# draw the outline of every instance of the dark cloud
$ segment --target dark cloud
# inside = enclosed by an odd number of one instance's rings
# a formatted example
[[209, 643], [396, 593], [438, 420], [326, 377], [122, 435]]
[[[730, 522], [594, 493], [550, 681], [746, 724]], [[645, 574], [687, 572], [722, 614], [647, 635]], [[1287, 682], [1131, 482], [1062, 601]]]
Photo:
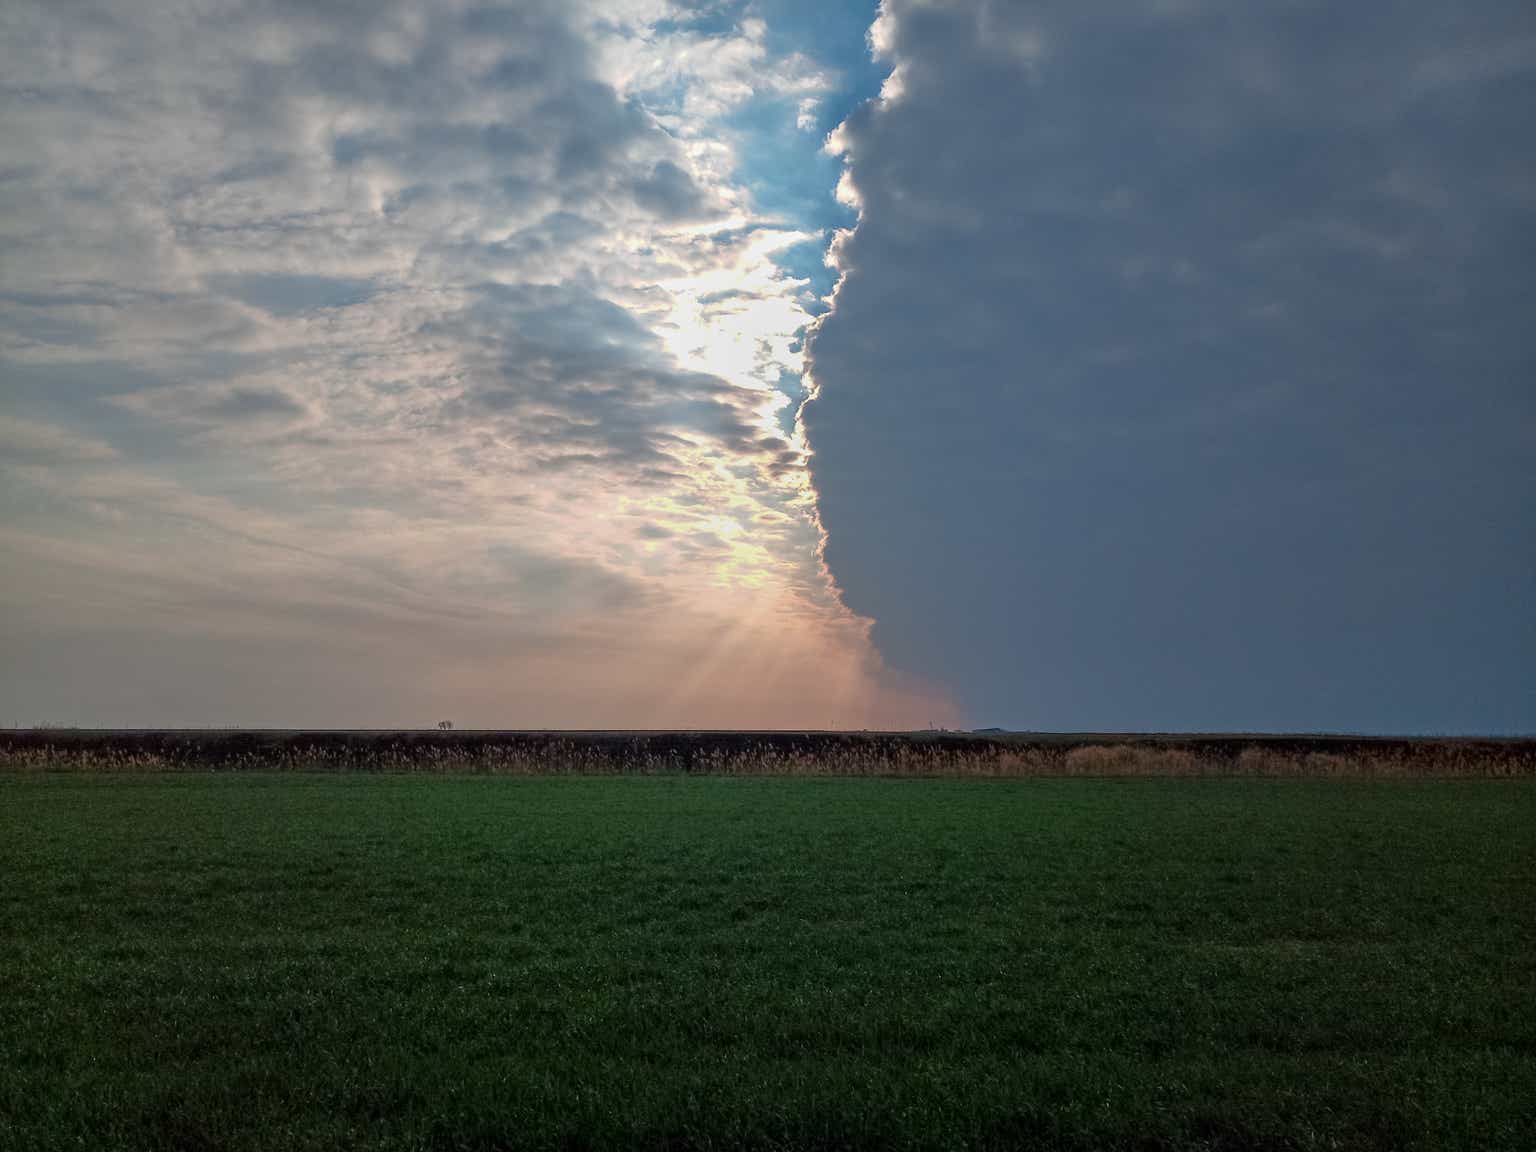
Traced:
[[698, 217], [703, 214], [704, 197], [690, 175], [683, 169], [671, 161], [661, 161], [655, 165], [650, 174], [634, 183], [634, 195], [637, 203], [664, 220], [679, 221]]
[[309, 275], [273, 275], [263, 274], [228, 277], [214, 277], [209, 286], [275, 316], [290, 316], [317, 309], [340, 307], [366, 302], [377, 290], [369, 281]]
[[274, 388], [234, 387], [220, 393], [198, 397], [191, 406], [199, 417], [220, 421], [234, 421], [294, 418], [302, 417], [307, 411], [304, 405], [287, 393]]
[[1536, 155], [1521, 117], [1536, 101], [1536, 73], [1506, 49], [1536, 35], [1528, 4], [1410, 5], [1392, 11], [1308, 3], [1279, 6], [919, 4], [897, 2], [879, 31], [896, 67], [892, 101], [863, 106], [841, 133], [864, 215], [837, 255], [848, 278], [809, 349], [821, 396], [804, 409], [830, 564], [854, 610], [876, 617], [875, 639], [896, 664], [946, 679], [985, 721], [1060, 727], [1525, 728], [1536, 726], [1536, 583], [1536, 352], [1528, 317], [1536, 265], [1517, 256], [1536, 234]]
[[478, 419], [499, 420], [501, 434], [524, 448], [523, 464], [530, 469], [565, 469], [582, 464], [619, 466], [627, 476], [671, 475], [683, 431], [716, 442], [725, 450], [752, 458], [760, 449], [762, 433], [750, 410], [761, 394], [738, 388], [712, 375], [677, 369], [653, 333], [622, 308], [575, 285], [486, 285], [478, 290], [479, 299], [466, 313], [425, 331], [430, 336], [444, 330], [484, 350], [483, 368], [468, 377], [462, 399], [448, 414], [467, 408]]

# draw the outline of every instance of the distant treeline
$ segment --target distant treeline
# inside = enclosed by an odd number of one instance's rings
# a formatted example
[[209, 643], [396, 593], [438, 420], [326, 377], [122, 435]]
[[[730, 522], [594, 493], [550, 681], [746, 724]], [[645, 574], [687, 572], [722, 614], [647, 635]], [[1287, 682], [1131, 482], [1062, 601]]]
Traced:
[[0, 769], [16, 771], [248, 771], [441, 772], [521, 775], [604, 774], [938, 776], [1015, 777], [1044, 776], [1233, 776], [1474, 777], [1536, 776], [1536, 738], [1409, 738], [1291, 735], [771, 732], [260, 731], [252, 730], [117, 731], [37, 729], [0, 731]]

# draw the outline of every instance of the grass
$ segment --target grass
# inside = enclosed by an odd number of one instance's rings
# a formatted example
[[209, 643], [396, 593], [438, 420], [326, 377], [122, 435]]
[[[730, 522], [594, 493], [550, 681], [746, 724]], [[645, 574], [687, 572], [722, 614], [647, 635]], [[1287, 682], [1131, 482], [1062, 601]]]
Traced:
[[1536, 1146], [1536, 780], [900, 780], [269, 775], [27, 776], [0, 777], [0, 1148], [367, 1149], [627, 1148], [1528, 1149]]
[[1074, 776], [1198, 776], [1369, 778], [1374, 779], [1536, 777], [1536, 739], [1210, 734], [763, 732], [272, 731], [266, 730], [129, 731], [28, 729], [0, 732], [0, 772], [159, 772], [252, 771], [394, 772], [511, 775], [959, 776], [1020, 778]]

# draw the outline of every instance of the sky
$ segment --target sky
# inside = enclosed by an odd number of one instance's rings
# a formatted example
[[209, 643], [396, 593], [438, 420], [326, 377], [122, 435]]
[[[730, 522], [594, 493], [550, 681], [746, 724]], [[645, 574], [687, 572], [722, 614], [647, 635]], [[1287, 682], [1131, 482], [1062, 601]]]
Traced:
[[686, 728], [1004, 728], [1536, 732], [1536, 135], [1536, 11], [1524, 0], [1364, 5], [1196, 0], [515, 0], [79, 0], [11, 0], [0, 12], [0, 723], [147, 726]]

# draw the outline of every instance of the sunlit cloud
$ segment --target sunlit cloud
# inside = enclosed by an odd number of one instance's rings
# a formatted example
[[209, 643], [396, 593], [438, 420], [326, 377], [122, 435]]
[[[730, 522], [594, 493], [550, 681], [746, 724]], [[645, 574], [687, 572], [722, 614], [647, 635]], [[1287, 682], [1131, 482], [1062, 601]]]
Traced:
[[[107, 723], [404, 723], [452, 712], [464, 724], [902, 726], [949, 714], [926, 690], [897, 686], [827, 578], [799, 435], [786, 427], [813, 293], [782, 265], [783, 253], [822, 234], [759, 209], [736, 177], [737, 145], [725, 120], [749, 98], [782, 100], [790, 117], [806, 116], [834, 81], [805, 57], [772, 49], [763, 22], [744, 12], [706, 29], [669, 4], [212, 5], [195, 13], [27, 3], [11, 6], [1, 59], [10, 93], [0, 108], [7, 163], [0, 177], [0, 358], [11, 412], [0, 430], [5, 685], [19, 708], [78, 671], [79, 720]], [[157, 668], [154, 692], [128, 673], [137, 659]]]

